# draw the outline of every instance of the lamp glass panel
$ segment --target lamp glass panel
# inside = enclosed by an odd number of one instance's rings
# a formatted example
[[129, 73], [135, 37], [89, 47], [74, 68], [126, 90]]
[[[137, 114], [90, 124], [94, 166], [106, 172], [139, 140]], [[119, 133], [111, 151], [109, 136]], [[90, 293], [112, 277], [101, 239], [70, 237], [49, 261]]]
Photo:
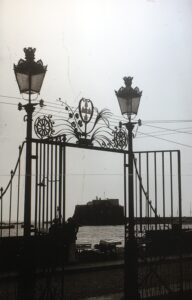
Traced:
[[131, 99], [127, 99], [119, 97], [118, 98], [119, 104], [121, 111], [122, 114], [131, 114], [132, 112], [132, 103]]
[[39, 93], [41, 89], [42, 84], [45, 76], [45, 73], [41, 73], [36, 75], [31, 76], [31, 89], [32, 93]]
[[34, 75], [31, 76], [31, 87], [29, 83], [30, 79], [29, 80], [30, 76], [28, 74], [18, 73], [16, 73], [16, 77], [17, 81], [20, 91], [20, 93], [29, 93], [30, 90], [32, 94], [35, 93], [39, 93], [41, 89], [42, 84], [45, 76], [45, 73], [38, 74]]
[[119, 104], [121, 111], [122, 114], [127, 114], [129, 115], [133, 114], [137, 114], [140, 101], [140, 96], [138, 97], [127, 99], [119, 97], [118, 98]]
[[25, 74], [21, 73], [15, 73], [16, 75], [17, 82], [19, 87], [20, 93], [24, 93], [28, 91], [29, 89], [29, 76]]
[[132, 98], [132, 112], [133, 114], [137, 114], [140, 102], [140, 96], [138, 97]]

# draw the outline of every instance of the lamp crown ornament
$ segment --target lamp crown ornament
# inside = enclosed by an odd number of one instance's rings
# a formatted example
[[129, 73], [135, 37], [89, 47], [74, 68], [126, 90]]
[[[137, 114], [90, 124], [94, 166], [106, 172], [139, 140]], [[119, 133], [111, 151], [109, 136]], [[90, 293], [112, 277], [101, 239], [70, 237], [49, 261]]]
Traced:
[[25, 56], [26, 61], [31, 62], [33, 62], [35, 58], [35, 53], [36, 49], [31, 47], [26, 48], [22, 49], [24, 50]]
[[130, 98], [134, 97], [139, 96], [141, 97], [142, 93], [142, 91], [140, 91], [138, 87], [132, 88], [132, 83], [133, 77], [125, 77], [123, 78], [125, 85], [125, 87], [121, 87], [118, 91], [115, 91], [115, 92], [117, 96]]
[[131, 88], [133, 77], [132, 77], [128, 76], [130, 77], [125, 77], [123, 78], [125, 85], [127, 88]]

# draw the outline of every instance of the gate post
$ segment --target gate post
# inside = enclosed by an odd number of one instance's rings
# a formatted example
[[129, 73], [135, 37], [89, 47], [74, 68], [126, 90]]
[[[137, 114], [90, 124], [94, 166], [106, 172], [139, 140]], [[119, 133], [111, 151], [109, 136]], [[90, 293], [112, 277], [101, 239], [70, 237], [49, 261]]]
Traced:
[[32, 136], [32, 115], [34, 111], [35, 107], [32, 103], [27, 103], [29, 104], [25, 105], [25, 109], [27, 113], [27, 125], [26, 144], [26, 157], [25, 186], [25, 194], [24, 213], [24, 236], [30, 236], [31, 226], [31, 174], [32, 162], [31, 158], [32, 152], [32, 140], [31, 142]]
[[[21, 58], [16, 66], [14, 63], [14, 71], [18, 86], [21, 94], [28, 94], [28, 104], [24, 105], [20, 103], [18, 105], [18, 109], [21, 110], [24, 108], [27, 114], [27, 119], [24, 118], [27, 122], [26, 151], [26, 164], [25, 183], [25, 187], [24, 222], [24, 236], [30, 236], [31, 224], [31, 163], [32, 143], [31, 138], [32, 140], [32, 115], [35, 109], [36, 103], [32, 103], [32, 94], [39, 94], [41, 89], [42, 84], [43, 82], [47, 67], [43, 65], [42, 60], [35, 61], [35, 53], [36, 49], [31, 47], [27, 47], [29, 48], [24, 48], [25, 56], [25, 60]], [[40, 99], [40, 106], [43, 106], [43, 101]]]
[[132, 81], [133, 77], [124, 77], [123, 79], [126, 87], [122, 87], [117, 91], [115, 91], [119, 104], [122, 115], [126, 115], [128, 119], [128, 123], [122, 124], [121, 122], [121, 126], [124, 125], [128, 131], [128, 175], [129, 191], [128, 195], [129, 207], [129, 220], [127, 225], [127, 220], [126, 218], [125, 229], [129, 232], [126, 232], [125, 243], [125, 276], [124, 280], [125, 282], [124, 291], [126, 300], [128, 299], [137, 300], [138, 298], [138, 288], [137, 283], [138, 279], [137, 272], [137, 242], [135, 238], [134, 225], [134, 200], [133, 177], [133, 159], [132, 138], [133, 138], [132, 134], [134, 126], [137, 123], [141, 125], [140, 121], [136, 122], [136, 123], [131, 121], [132, 115], [137, 115], [138, 110], [142, 93], [138, 87], [132, 88]]
[[132, 144], [133, 134], [132, 132], [134, 127], [134, 123], [129, 120], [125, 125], [128, 131], [128, 183], [129, 191], [128, 195], [129, 219], [125, 218], [125, 228], [126, 232], [125, 237], [125, 254], [124, 261], [125, 265], [124, 284], [124, 294], [125, 300], [129, 299], [136, 300], [138, 299], [138, 279], [137, 256], [137, 242], [135, 237], [134, 226], [134, 190], [133, 183], [134, 185], [133, 178], [133, 161], [134, 157]]

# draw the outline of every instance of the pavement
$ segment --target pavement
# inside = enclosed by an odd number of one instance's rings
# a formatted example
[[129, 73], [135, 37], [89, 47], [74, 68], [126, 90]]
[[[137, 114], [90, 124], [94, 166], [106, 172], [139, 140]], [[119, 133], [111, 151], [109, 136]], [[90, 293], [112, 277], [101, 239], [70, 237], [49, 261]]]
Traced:
[[86, 263], [81, 264], [81, 263], [76, 264], [72, 264], [64, 267], [65, 273], [68, 273], [88, 271], [102, 270], [109, 269], [122, 268], [124, 265], [124, 261], [122, 260], [113, 260], [111, 261], [94, 262]]

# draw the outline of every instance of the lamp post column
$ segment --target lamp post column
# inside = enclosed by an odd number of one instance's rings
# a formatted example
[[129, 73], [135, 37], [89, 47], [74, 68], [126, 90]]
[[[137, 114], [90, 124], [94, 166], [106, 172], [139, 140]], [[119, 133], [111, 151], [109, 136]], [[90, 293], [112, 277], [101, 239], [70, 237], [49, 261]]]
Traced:
[[[32, 162], [31, 158], [32, 154], [32, 141], [31, 143], [32, 135], [32, 116], [35, 108], [33, 104], [32, 104], [29, 99], [29, 103], [26, 105], [24, 107], [27, 114], [26, 117], [27, 124], [26, 141], [26, 161], [25, 182], [25, 193], [24, 214], [24, 236], [30, 236], [31, 222], [31, 184], [32, 166]], [[29, 94], [29, 98], [30, 100], [30, 96]]]
[[134, 123], [130, 121], [126, 125], [128, 132], [128, 183], [129, 191], [128, 195], [129, 219], [128, 224], [126, 223], [126, 227], [127, 233], [126, 231], [125, 250], [125, 284], [124, 288], [125, 294], [125, 300], [129, 299], [136, 300], [138, 299], [138, 287], [137, 283], [138, 279], [137, 268], [137, 245], [135, 237], [134, 228], [134, 197], [133, 174], [133, 148], [132, 144]]
[[[128, 182], [129, 190], [128, 197], [129, 219], [126, 215], [125, 228], [125, 260], [124, 291], [124, 295], [126, 300], [135, 300], [139, 299], [138, 286], [138, 272], [137, 261], [138, 257], [137, 248], [137, 241], [135, 237], [134, 226], [134, 201], [133, 162], [134, 159], [132, 143], [133, 137], [133, 131], [134, 125], [138, 122], [131, 122], [132, 115], [137, 115], [138, 110], [142, 93], [138, 87], [132, 88], [132, 81], [133, 77], [124, 77], [125, 87], [121, 87], [118, 91], [115, 91], [118, 100], [122, 115], [126, 115], [128, 118], [128, 123], [122, 124], [125, 125], [128, 132]], [[127, 198], [125, 194], [125, 206]]]
[[31, 226], [31, 186], [32, 156], [31, 158], [32, 152], [32, 117], [34, 109], [36, 104], [31, 104], [31, 94], [39, 94], [44, 78], [47, 68], [48, 67], [44, 66], [41, 60], [35, 61], [35, 53], [36, 49], [31, 47], [27, 47], [29, 48], [24, 48], [25, 56], [25, 60], [21, 58], [16, 66], [14, 63], [14, 71], [20, 92], [22, 94], [28, 94], [28, 102], [26, 105], [18, 104], [18, 109], [20, 110], [25, 109], [26, 113], [24, 120], [27, 121], [26, 142], [26, 158], [25, 181], [25, 188], [24, 211], [24, 236], [30, 236]]
[[133, 124], [130, 120], [126, 125], [128, 132], [128, 149], [129, 153], [128, 160], [129, 171], [128, 175], [129, 193], [129, 240], [133, 240], [135, 238], [134, 231], [134, 198], [133, 179], [133, 144], [132, 142], [133, 138], [133, 134], [134, 122]]

